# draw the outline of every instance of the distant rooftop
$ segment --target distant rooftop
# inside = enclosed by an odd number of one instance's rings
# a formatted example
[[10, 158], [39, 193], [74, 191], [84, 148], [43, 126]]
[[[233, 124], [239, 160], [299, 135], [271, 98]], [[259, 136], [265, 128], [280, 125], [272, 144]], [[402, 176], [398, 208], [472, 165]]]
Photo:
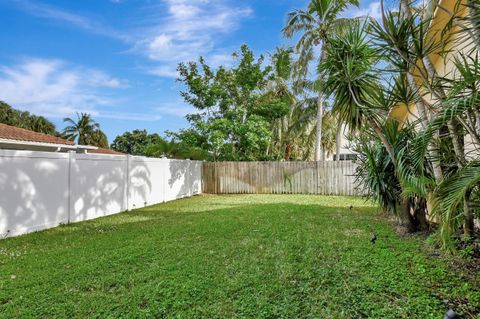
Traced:
[[53, 136], [46, 134], [37, 132], [8, 125], [0, 123], [0, 139], [4, 139], [30, 142], [45, 143], [63, 145], [74, 145], [74, 143], [65, 139], [58, 137]]
[[126, 154], [109, 149], [103, 148], [99, 148], [95, 146], [85, 145], [77, 145], [72, 141], [42, 133], [37, 132], [0, 123], [0, 148], [29, 150], [48, 151], [70, 151], [84, 152], [92, 154], [121, 155], [126, 155]]

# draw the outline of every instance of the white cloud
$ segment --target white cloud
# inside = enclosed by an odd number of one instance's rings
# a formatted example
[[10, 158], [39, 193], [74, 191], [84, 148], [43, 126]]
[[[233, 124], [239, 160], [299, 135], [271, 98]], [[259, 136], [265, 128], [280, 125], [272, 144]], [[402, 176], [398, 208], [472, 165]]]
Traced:
[[159, 112], [160, 114], [171, 115], [181, 117], [187, 116], [185, 115], [189, 114], [193, 114], [198, 112], [199, 111], [192, 106], [181, 102], [177, 102], [179, 103], [169, 103], [155, 108], [155, 111]]
[[176, 66], [174, 65], [161, 65], [161, 66], [149, 68], [147, 73], [158, 76], [163, 77], [175, 78], [178, 77], [178, 73], [176, 70]]
[[[80, 15], [52, 6], [30, 0], [12, 0], [11, 4], [28, 13], [33, 16], [37, 17], [65, 22], [76, 27], [98, 34], [118, 39], [124, 41], [129, 41], [128, 37], [125, 33], [115, 30], [96, 21]], [[112, 2], [118, 3], [122, 0], [112, 0]]]
[[350, 18], [360, 17], [364, 17], [368, 16], [374, 19], [379, 19], [382, 17], [380, 1], [375, 1], [370, 3], [369, 2], [368, 6], [362, 6], [362, 4], [359, 8], [355, 7], [351, 7], [347, 10], [344, 12], [343, 16]]
[[[33, 16], [63, 23], [97, 34], [120, 40], [132, 49], [126, 51], [143, 55], [154, 64], [147, 72], [163, 77], [177, 77], [176, 68], [179, 62], [196, 60], [201, 54], [215, 65], [228, 63], [231, 57], [224, 54], [225, 49], [219, 48], [219, 43], [222, 37], [236, 30], [239, 26], [242, 20], [252, 15], [252, 9], [240, 2], [229, 0], [151, 0], [139, 11], [134, 12], [128, 17], [129, 21], [139, 21], [121, 31], [110, 27], [94, 19], [74, 13], [52, 5], [48, 5], [35, 0], [11, 0], [9, 4], [15, 6]], [[121, 3], [126, 0], [109, 0], [113, 3]]]
[[134, 50], [143, 54], [153, 61], [161, 63], [160, 67], [154, 67], [150, 73], [162, 76], [173, 77], [177, 75], [175, 71], [178, 62], [196, 60], [200, 55], [210, 57], [217, 63], [227, 61], [225, 54], [220, 53], [217, 47], [220, 36], [233, 32], [239, 25], [241, 20], [251, 15], [253, 11], [248, 7], [243, 7], [230, 5], [224, 0], [162, 0], [162, 6], [154, 8], [158, 15], [151, 18], [161, 23], [147, 28], [146, 36], [137, 41]]
[[[99, 70], [91, 69], [71, 65], [59, 60], [29, 59], [15, 66], [0, 66], [0, 98], [14, 107], [45, 116], [58, 117], [70, 116], [76, 112], [88, 112], [95, 116], [114, 118], [140, 118], [140, 114], [128, 114], [109, 111], [102, 111], [102, 109], [111, 109], [119, 101], [109, 96], [108, 91], [127, 87], [128, 85], [125, 81], [112, 77]], [[144, 116], [144, 120], [151, 120], [152, 116]]]

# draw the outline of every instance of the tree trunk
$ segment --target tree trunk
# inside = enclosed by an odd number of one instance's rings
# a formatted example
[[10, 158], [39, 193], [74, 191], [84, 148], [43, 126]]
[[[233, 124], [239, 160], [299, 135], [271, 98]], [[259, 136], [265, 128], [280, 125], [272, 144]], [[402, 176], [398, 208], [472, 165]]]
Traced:
[[[453, 147], [457, 162], [460, 167], [464, 167], [467, 163], [467, 161], [465, 153], [464, 136], [459, 127], [458, 121], [454, 118], [453, 118], [447, 122], [447, 126], [452, 139]], [[464, 219], [465, 217], [464, 226], [464, 234], [467, 238], [473, 235], [474, 227], [474, 218], [470, 202], [470, 192], [466, 192], [464, 199]], [[433, 86], [433, 90], [435, 90], [436, 97], [441, 100], [442, 103], [448, 98], [443, 88], [436, 83], [437, 73], [429, 57], [425, 57], [423, 61], [429, 77], [432, 79]]]
[[[416, 106], [420, 117], [420, 121], [422, 128], [426, 128], [431, 116], [430, 111], [426, 110], [425, 104], [416, 83], [413, 72], [411, 69], [413, 66], [409, 65], [409, 68], [407, 72], [407, 81], [414, 94]], [[433, 168], [433, 172], [436, 183], [439, 184], [443, 179], [443, 174], [439, 160], [439, 155], [433, 144], [433, 141], [430, 141], [427, 151], [430, 156]], [[400, 3], [401, 18], [411, 18], [412, 16], [409, 0], [401, 0]], [[427, 73], [432, 79], [436, 76], [436, 72], [430, 59], [427, 55], [423, 60]], [[434, 134], [433, 139], [434, 140], [438, 139], [438, 134]]]
[[[415, 81], [412, 73], [409, 70], [406, 75], [409, 86], [413, 93], [414, 94], [415, 104], [419, 114], [420, 119], [420, 123], [423, 129], [426, 128], [430, 119], [430, 115], [425, 106], [425, 102], [420, 94], [418, 87]], [[433, 141], [430, 141], [429, 145], [427, 150], [431, 160], [432, 164], [434, 177], [437, 184], [439, 184], [443, 179], [443, 174], [439, 160], [439, 155], [433, 143], [438, 138], [438, 134], [436, 132], [433, 137]]]
[[395, 168], [397, 168], [397, 166], [395, 154], [393, 148], [378, 125], [375, 121], [375, 120], [370, 117], [368, 117], [368, 119], [369, 123], [374, 130], [377, 134], [388, 153], [391, 159], [394, 164]]
[[[459, 123], [453, 118], [447, 122], [447, 126], [451, 137], [455, 155], [456, 155], [456, 160], [459, 166], [464, 167], [467, 162], [465, 153], [464, 142], [464, 136], [459, 127]], [[426, 56], [423, 60], [425, 66], [428, 74], [434, 84], [433, 90], [436, 90], [435, 94], [438, 99], [443, 103], [447, 98], [446, 94], [442, 87], [438, 87], [435, 82], [436, 77], [437, 79], [437, 74], [430, 59]], [[470, 205], [469, 195], [465, 195], [464, 202], [464, 215], [465, 219], [464, 226], [464, 233], [467, 237], [473, 235], [473, 223], [474, 217]]]
[[411, 207], [409, 198], [402, 198], [400, 204], [399, 215], [400, 221], [402, 226], [405, 227], [408, 232], [414, 232], [416, 229], [414, 220], [412, 215], [410, 211]]
[[[454, 120], [456, 119], [452, 119], [447, 122], [447, 126], [451, 135], [455, 154], [458, 162], [461, 166], [465, 165], [466, 161], [464, 149], [463, 135], [459, 130], [457, 121]], [[435, 98], [439, 99], [441, 104], [442, 104], [447, 100], [447, 96], [444, 90], [437, 81], [438, 77], [437, 71], [435, 69], [433, 64], [428, 56], [423, 58], [423, 63], [427, 72], [428, 76], [431, 80], [432, 86], [432, 92], [435, 96]]]
[[466, 163], [466, 159], [464, 149], [463, 134], [459, 131], [458, 124], [452, 119], [447, 122], [447, 124], [452, 140], [454, 151], [455, 152], [457, 161], [460, 167], [464, 167]]
[[[317, 118], [316, 129], [315, 154], [315, 160], [320, 161], [324, 156], [324, 152], [322, 148], [322, 128], [323, 124], [324, 104], [325, 97], [323, 93], [322, 85], [320, 85], [317, 101]], [[323, 46], [325, 45], [325, 41], [322, 41], [322, 49], [320, 59], [321, 64], [327, 57], [327, 51]]]
[[322, 158], [322, 152], [323, 154], [321, 142], [322, 138], [322, 133], [324, 105], [324, 98], [322, 93], [320, 93], [317, 99], [317, 117], [316, 130], [315, 151], [315, 161], [320, 161]]
[[[402, 198], [400, 203], [399, 215], [400, 221], [403, 227], [405, 227], [408, 232], [412, 232], [415, 231], [415, 225], [413, 217], [410, 211], [410, 202], [408, 198], [406, 199]], [[392, 161], [395, 168], [395, 173], [398, 174], [398, 168], [396, 159], [394, 151], [392, 145], [390, 144], [378, 125], [373, 118], [369, 117], [369, 122], [371, 126], [377, 134], [388, 153]]]
[[285, 161], [289, 161], [291, 156], [291, 144], [288, 143], [285, 148], [285, 152], [284, 159]]
[[[433, 142], [430, 142], [428, 146], [427, 150], [429, 154], [432, 165], [433, 170], [433, 174], [437, 185], [439, 185], [443, 179], [443, 173], [441, 168], [441, 164], [440, 164], [438, 151], [433, 144]], [[433, 137], [435, 141], [438, 137], [438, 133], [435, 133]]]
[[480, 111], [476, 110], [474, 110], [475, 114], [476, 122], [476, 128], [477, 134], [480, 134]]
[[[409, 86], [413, 93], [415, 101], [415, 105], [418, 111], [420, 119], [420, 123], [423, 129], [426, 128], [427, 123], [429, 120], [429, 116], [426, 109], [425, 104], [419, 90], [414, 78], [413, 74], [409, 71], [410, 72], [406, 72], [407, 81]], [[406, 107], [408, 108], [408, 104]]]
[[400, 18], [404, 19], [406, 18], [408, 19], [412, 17], [412, 13], [411, 13], [409, 0], [401, 0], [400, 3]]
[[344, 128], [342, 124], [340, 122], [339, 125], [337, 129], [336, 140], [336, 161], [340, 161], [341, 147], [342, 147], [341, 142], [342, 144], [342, 139], [344, 132]]
[[473, 237], [474, 233], [474, 219], [473, 210], [470, 204], [470, 200], [471, 192], [470, 190], [466, 192], [464, 199], [464, 215], [465, 219], [464, 226], [464, 235], [466, 238]]
[[414, 205], [413, 204], [414, 212], [414, 216], [413, 216], [418, 230], [426, 230], [428, 227], [428, 222], [426, 217], [427, 207], [426, 199], [424, 198], [417, 197], [413, 199]]

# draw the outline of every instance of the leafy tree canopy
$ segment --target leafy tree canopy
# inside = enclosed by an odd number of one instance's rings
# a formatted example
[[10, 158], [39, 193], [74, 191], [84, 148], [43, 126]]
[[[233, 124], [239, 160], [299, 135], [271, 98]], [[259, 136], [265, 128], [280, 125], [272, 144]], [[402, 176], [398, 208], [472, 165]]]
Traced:
[[42, 133], [52, 135], [58, 135], [55, 128], [55, 125], [44, 117], [40, 116], [33, 115], [26, 111], [20, 111], [13, 108], [5, 102], [0, 101], [0, 123], [1, 123]]
[[[273, 67], [265, 65], [263, 56], [256, 58], [248, 46], [243, 45], [238, 52], [233, 54], [234, 63], [230, 69], [222, 66], [215, 70], [201, 57], [198, 62], [181, 63], [178, 68], [180, 74], [179, 81], [184, 84], [186, 89], [181, 94], [185, 101], [195, 107], [199, 112], [186, 116], [192, 127], [170, 135], [187, 144], [207, 150], [214, 160], [261, 160], [272, 159], [275, 155], [268, 151], [272, 141], [273, 121], [283, 117], [288, 114], [292, 103], [290, 96], [269, 91], [267, 86], [274, 78]], [[282, 74], [286, 73], [287, 66], [282, 69]]]
[[159, 134], [156, 133], [150, 134], [145, 130], [138, 130], [138, 129], [130, 132], [126, 132], [116, 137], [111, 145], [112, 149], [120, 152], [127, 153], [133, 155], [147, 155], [145, 152], [146, 147], [150, 145], [157, 144], [163, 141]]

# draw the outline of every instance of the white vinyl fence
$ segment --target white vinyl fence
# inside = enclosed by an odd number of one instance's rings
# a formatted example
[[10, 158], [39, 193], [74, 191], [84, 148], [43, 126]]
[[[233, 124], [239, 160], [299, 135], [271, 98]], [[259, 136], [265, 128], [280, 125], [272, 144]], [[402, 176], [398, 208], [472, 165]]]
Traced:
[[77, 222], [118, 213], [124, 211], [195, 195], [201, 193], [201, 185], [202, 163], [197, 161], [160, 159], [131, 156], [61, 153], [5, 150], [0, 150], [0, 237], [13, 236], [53, 227], [65, 223]]

